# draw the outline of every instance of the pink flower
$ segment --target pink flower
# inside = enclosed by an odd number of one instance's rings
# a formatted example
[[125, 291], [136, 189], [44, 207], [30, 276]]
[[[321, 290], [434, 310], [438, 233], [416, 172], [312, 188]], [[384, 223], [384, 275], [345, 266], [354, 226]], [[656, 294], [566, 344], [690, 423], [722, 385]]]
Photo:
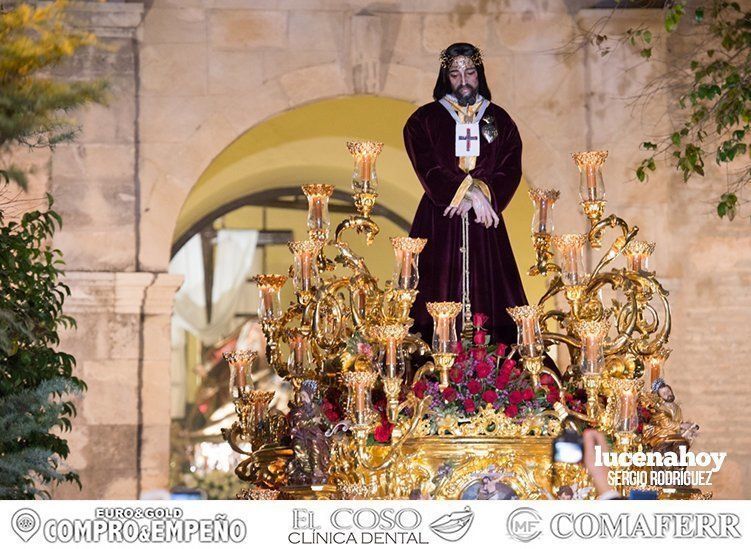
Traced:
[[452, 387], [447, 387], [442, 391], [442, 395], [444, 399], [448, 402], [452, 402], [456, 399], [458, 395], [456, 390]]
[[496, 389], [501, 390], [505, 389], [508, 383], [508, 377], [501, 375], [499, 375], [496, 379], [494, 385]]
[[482, 390], [482, 385], [478, 380], [474, 379], [472, 379], [467, 383], [467, 387], [468, 391], [472, 394], [479, 394]]
[[494, 390], [490, 389], [485, 391], [482, 395], [482, 399], [486, 402], [491, 404], [496, 401], [498, 397], [497, 393]]
[[427, 384], [424, 380], [419, 380], [413, 387], [413, 391], [416, 397], [422, 399], [427, 388]]
[[456, 367], [452, 367], [449, 373], [449, 377], [451, 381], [455, 383], [459, 383], [461, 382], [463, 377], [462, 372], [460, 368], [455, 366]]
[[370, 357], [372, 357], [372, 348], [368, 343], [364, 342], [359, 342], [357, 345], [357, 353], [363, 355]]
[[470, 398], [466, 398], [463, 402], [463, 406], [466, 413], [473, 413], [476, 411], [476, 407], [474, 401]]
[[515, 404], [511, 404], [505, 408], [504, 412], [507, 417], [516, 417], [518, 413], [518, 409], [516, 405]]
[[474, 327], [480, 329], [486, 324], [489, 319], [488, 315], [481, 313], [475, 313], [473, 316], [473, 323]]
[[374, 430], [373, 436], [376, 441], [382, 443], [386, 443], [390, 440], [394, 427], [395, 426], [384, 419]]
[[486, 332], [482, 330], [479, 330], [474, 334], [473, 341], [476, 345], [485, 345], [486, 343]]
[[532, 388], [527, 388], [522, 392], [522, 396], [525, 401], [527, 401], [531, 400], [535, 398], [535, 393]]
[[522, 394], [520, 391], [516, 390], [512, 391], [509, 395], [509, 402], [512, 404], [518, 404], [522, 402], [523, 398]]
[[475, 371], [476, 375], [480, 378], [485, 378], [492, 372], [493, 366], [487, 362], [482, 362], [476, 366]]

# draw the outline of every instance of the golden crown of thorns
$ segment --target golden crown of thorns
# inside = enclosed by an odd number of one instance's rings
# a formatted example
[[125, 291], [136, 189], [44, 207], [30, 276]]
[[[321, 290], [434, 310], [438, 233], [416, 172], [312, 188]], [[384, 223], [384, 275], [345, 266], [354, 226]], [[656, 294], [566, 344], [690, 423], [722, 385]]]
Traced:
[[483, 61], [482, 60], [482, 51], [477, 47], [472, 55], [465, 55], [461, 54], [457, 55], [449, 55], [446, 50], [442, 50], [439, 57], [440, 61], [442, 67], [448, 69], [457, 57], [465, 57], [469, 59], [476, 65], [481, 65]]

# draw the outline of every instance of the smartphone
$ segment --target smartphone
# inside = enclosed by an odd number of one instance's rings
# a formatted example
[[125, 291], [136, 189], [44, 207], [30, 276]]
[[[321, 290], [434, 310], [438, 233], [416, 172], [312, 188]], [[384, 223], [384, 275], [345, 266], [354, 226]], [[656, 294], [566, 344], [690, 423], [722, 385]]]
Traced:
[[583, 459], [583, 450], [582, 437], [576, 430], [566, 430], [553, 441], [553, 461], [559, 463], [580, 463]]

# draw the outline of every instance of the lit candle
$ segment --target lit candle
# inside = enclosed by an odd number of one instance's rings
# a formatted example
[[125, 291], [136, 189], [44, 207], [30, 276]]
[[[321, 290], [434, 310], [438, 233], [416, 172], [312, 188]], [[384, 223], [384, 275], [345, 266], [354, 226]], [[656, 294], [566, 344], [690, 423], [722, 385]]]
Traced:
[[515, 322], [517, 326], [517, 343], [520, 354], [525, 358], [534, 358], [542, 355], [544, 347], [539, 325], [539, 318], [542, 313], [542, 307], [538, 305], [527, 305], [507, 308], [507, 312]]
[[608, 151], [587, 151], [585, 152], [572, 153], [572, 156], [581, 174], [579, 191], [581, 200], [592, 202], [604, 200], [604, 183], [602, 182], [601, 169], [608, 155]]
[[626, 379], [612, 379], [614, 389], [617, 395], [616, 420], [615, 431], [622, 433], [634, 433], [638, 426], [638, 393], [641, 382], [640, 380]]
[[604, 320], [594, 321], [593, 319], [588, 321], [578, 321], [575, 325], [575, 329], [580, 338], [581, 348], [580, 368], [583, 375], [591, 375], [600, 374], [604, 361], [603, 343], [610, 327], [609, 321]]
[[270, 274], [256, 275], [252, 280], [258, 285], [259, 297], [258, 313], [260, 320], [277, 320], [282, 317], [283, 312], [281, 306], [280, 290], [286, 282], [287, 277], [283, 275]]
[[655, 247], [655, 243], [651, 242], [636, 240], [631, 240], [625, 247], [623, 251], [627, 263], [627, 267], [631, 272], [648, 271], [648, 264]]
[[416, 289], [419, 281], [419, 275], [417, 268], [419, 256], [427, 242], [426, 238], [392, 237], [391, 240], [395, 255], [395, 269], [393, 277], [394, 286], [399, 289], [409, 290]]
[[462, 309], [461, 303], [453, 302], [428, 302], [426, 307], [434, 322], [433, 347], [434, 352], [443, 353], [450, 353], [454, 352], [453, 346], [457, 343], [456, 326], [456, 318]]

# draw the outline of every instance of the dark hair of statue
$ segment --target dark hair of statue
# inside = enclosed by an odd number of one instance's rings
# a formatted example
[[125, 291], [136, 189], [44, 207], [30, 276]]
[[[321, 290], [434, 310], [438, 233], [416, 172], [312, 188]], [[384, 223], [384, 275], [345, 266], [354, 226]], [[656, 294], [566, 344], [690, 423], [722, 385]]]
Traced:
[[[445, 67], [441, 66], [433, 92], [433, 98], [440, 101], [445, 95], [453, 93], [449, 78], [449, 69]], [[467, 43], [455, 43], [444, 50], [449, 57], [463, 56], [470, 57], [474, 55], [478, 52], [477, 48], [471, 44]], [[489, 101], [491, 100], [491, 93], [488, 86], [484, 70], [484, 64], [476, 64], [476, 68], [478, 77], [478, 88], [477, 93]]]

